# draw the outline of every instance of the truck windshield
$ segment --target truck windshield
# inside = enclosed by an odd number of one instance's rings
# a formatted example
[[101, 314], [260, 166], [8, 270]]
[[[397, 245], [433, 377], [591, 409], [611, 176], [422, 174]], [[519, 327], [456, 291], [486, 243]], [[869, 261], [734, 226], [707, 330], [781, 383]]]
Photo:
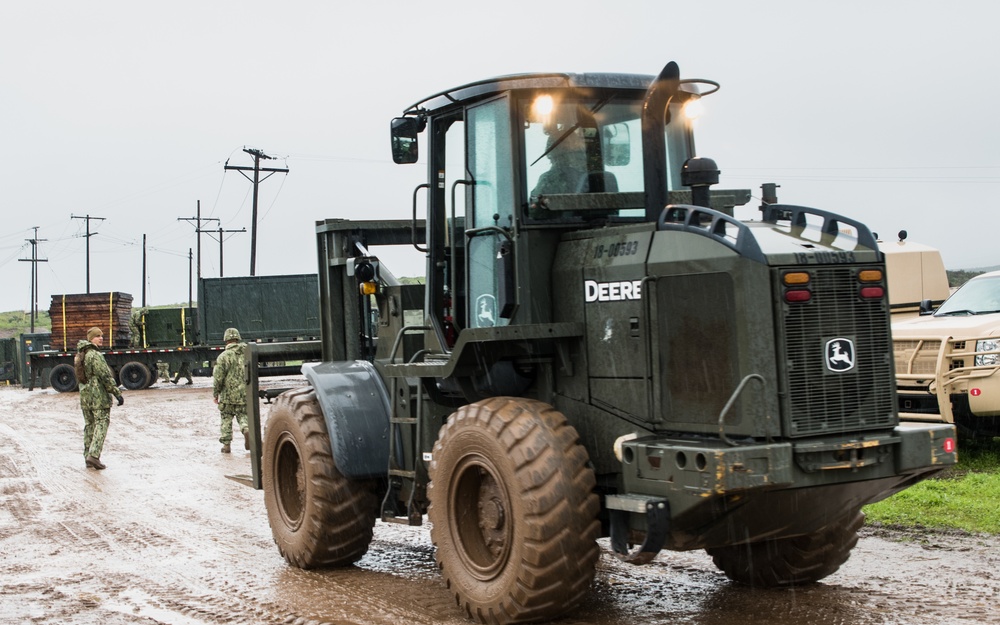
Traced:
[[[522, 102], [524, 193], [527, 200], [529, 218], [541, 220], [580, 219], [592, 215], [641, 218], [645, 215], [643, 156], [641, 117], [642, 100], [613, 93], [591, 98], [559, 98], [558, 94], [543, 93]], [[671, 123], [666, 126], [666, 149], [668, 190], [680, 189], [680, 166], [690, 155], [689, 134], [676, 105], [671, 105]]]
[[935, 312], [935, 316], [953, 316], [987, 314], [1000, 312], [1000, 275], [993, 277], [985, 277], [975, 278], [969, 281], [959, 289]]

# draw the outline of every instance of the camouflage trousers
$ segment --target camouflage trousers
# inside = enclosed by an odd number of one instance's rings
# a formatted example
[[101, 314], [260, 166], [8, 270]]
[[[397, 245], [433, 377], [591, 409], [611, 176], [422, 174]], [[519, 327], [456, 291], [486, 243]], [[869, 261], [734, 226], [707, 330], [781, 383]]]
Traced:
[[95, 409], [83, 409], [84, 421], [84, 458], [89, 457], [100, 458], [108, 429], [110, 418], [110, 408], [97, 408]]
[[233, 438], [233, 420], [236, 420], [241, 431], [248, 427], [248, 423], [245, 404], [227, 404], [219, 403], [219, 409], [221, 414], [220, 443], [225, 444], [230, 444]]

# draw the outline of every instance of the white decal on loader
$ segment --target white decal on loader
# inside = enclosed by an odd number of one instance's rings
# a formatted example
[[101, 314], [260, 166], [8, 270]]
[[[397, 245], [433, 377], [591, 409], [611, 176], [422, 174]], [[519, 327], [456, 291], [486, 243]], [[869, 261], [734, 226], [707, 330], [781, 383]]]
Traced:
[[600, 302], [615, 301], [636, 300], [641, 299], [641, 280], [609, 282], [597, 282], [593, 280], [585, 280], [585, 302]]

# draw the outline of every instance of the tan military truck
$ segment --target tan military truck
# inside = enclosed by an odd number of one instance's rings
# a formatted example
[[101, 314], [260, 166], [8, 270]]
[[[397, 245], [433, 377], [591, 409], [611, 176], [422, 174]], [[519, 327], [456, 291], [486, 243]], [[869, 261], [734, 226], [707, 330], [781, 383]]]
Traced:
[[885, 257], [889, 293], [890, 311], [893, 322], [918, 316], [921, 311], [929, 312], [944, 302], [950, 294], [948, 279], [940, 251], [932, 247], [906, 240], [907, 233], [904, 229], [898, 233], [899, 241], [888, 243], [879, 240], [879, 247]]
[[964, 284], [933, 313], [893, 322], [892, 329], [900, 419], [953, 422], [967, 433], [978, 435], [997, 435], [1000, 431], [1000, 309], [1000, 270], [976, 276]]

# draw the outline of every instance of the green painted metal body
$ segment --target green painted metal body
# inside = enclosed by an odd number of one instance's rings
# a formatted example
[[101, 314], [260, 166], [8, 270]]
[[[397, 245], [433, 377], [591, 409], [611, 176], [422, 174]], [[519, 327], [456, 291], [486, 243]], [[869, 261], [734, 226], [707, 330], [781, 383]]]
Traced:
[[244, 341], [288, 341], [317, 339], [320, 333], [319, 312], [319, 294], [316, 274], [293, 274], [270, 276], [244, 276], [200, 279], [198, 291], [198, 334], [200, 344], [224, 345], [223, 334], [228, 327], [238, 328]]
[[[605, 161], [602, 173], [619, 172], [602, 190], [546, 196], [534, 190], [533, 160], [544, 141], [532, 135], [531, 103], [540, 95], [580, 101], [576, 115], [595, 127], [594, 138], [614, 124], [620, 138], [639, 104], [655, 100], [657, 80], [639, 75], [555, 75], [515, 76], [480, 82], [429, 98], [405, 111], [425, 128], [428, 171], [426, 220], [408, 220], [393, 222], [318, 221], [317, 225], [324, 360], [368, 360], [381, 379], [364, 387], [390, 407], [383, 435], [358, 448], [355, 441], [333, 441], [340, 469], [351, 478], [385, 477], [383, 517], [404, 516], [417, 523], [425, 505], [426, 470], [438, 428], [457, 406], [494, 396], [510, 395], [542, 400], [562, 411], [578, 432], [597, 476], [605, 520], [623, 513], [631, 530], [646, 531], [650, 502], [667, 503], [670, 513], [665, 547], [677, 550], [712, 547], [811, 533], [956, 462], [953, 427], [899, 423], [896, 409], [884, 261], [872, 235], [864, 225], [838, 214], [798, 206], [764, 205], [759, 220], [734, 220], [731, 205], [745, 203], [748, 191], [712, 192], [708, 208], [691, 205], [693, 191], [682, 188], [680, 165], [695, 154], [690, 128], [669, 127], [672, 122], [643, 117], [640, 154]], [[403, 285], [381, 273], [376, 294], [358, 296], [365, 264], [377, 264], [377, 245], [414, 245], [427, 256], [424, 285]], [[810, 298], [796, 301], [786, 274], [806, 276]], [[335, 375], [313, 379], [319, 393], [331, 393], [342, 380]], [[665, 155], [649, 149], [651, 133], [665, 136]], [[685, 90], [674, 91], [667, 106], [678, 106], [691, 97]], [[646, 172], [640, 181], [626, 169], [638, 158]], [[456, 143], [464, 166], [456, 174], [452, 159]], [[373, 474], [371, 457], [388, 470]], [[648, 186], [657, 180], [666, 186], [653, 194]], [[362, 418], [332, 414], [326, 420]]]

